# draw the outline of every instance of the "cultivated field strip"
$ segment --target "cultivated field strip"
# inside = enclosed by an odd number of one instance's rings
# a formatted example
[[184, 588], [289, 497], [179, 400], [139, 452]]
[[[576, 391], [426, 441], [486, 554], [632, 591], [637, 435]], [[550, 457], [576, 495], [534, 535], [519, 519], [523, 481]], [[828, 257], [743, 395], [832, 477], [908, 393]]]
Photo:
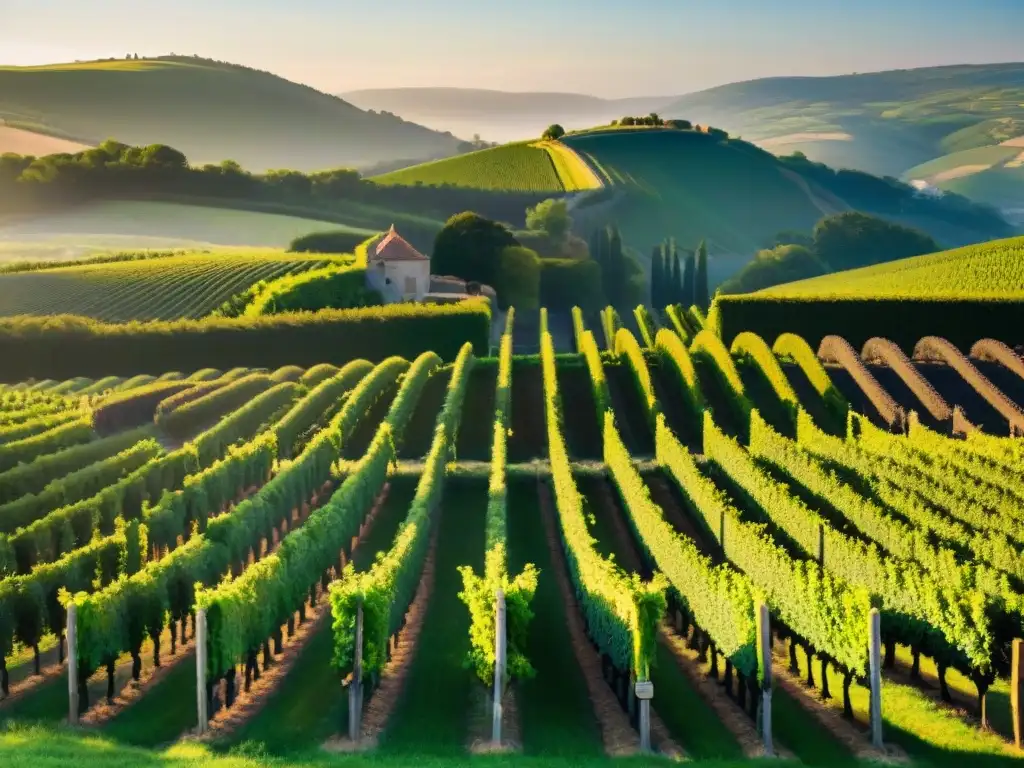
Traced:
[[136, 320], [166, 320], [203, 317], [229, 298], [256, 283], [319, 268], [328, 263], [326, 258], [255, 251], [251, 253], [231, 252], [215, 256], [196, 254], [49, 269], [0, 276], [0, 316], [51, 314], [72, 314], [113, 322]]

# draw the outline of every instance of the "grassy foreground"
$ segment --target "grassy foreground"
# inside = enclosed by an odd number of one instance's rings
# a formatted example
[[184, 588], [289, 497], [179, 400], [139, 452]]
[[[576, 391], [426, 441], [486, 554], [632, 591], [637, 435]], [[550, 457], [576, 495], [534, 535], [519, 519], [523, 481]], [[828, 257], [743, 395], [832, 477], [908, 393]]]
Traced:
[[[41, 727], [16, 727], [0, 733], [0, 763], [7, 768], [48, 768], [72, 763], [78, 768], [188, 768], [194, 766], [208, 768], [260, 768], [265, 765], [280, 768], [310, 768], [326, 766], [399, 768], [413, 764], [412, 756], [367, 754], [334, 755], [316, 751], [303, 752], [283, 760], [270, 758], [263, 754], [241, 751], [221, 755], [195, 743], [183, 743], [161, 752], [122, 746], [100, 737], [67, 729], [45, 729]], [[555, 757], [549, 758], [517, 756], [472, 756], [466, 755], [441, 757], [415, 756], [414, 764], [418, 766], [444, 768], [463, 766], [486, 767], [521, 766], [525, 768], [572, 768], [580, 766], [650, 765], [653, 760], [636, 758], [614, 760], [598, 757], [584, 761]], [[700, 765], [709, 768], [736, 768], [755, 765], [755, 761], [701, 761]], [[799, 764], [791, 761], [778, 761], [779, 768]]]

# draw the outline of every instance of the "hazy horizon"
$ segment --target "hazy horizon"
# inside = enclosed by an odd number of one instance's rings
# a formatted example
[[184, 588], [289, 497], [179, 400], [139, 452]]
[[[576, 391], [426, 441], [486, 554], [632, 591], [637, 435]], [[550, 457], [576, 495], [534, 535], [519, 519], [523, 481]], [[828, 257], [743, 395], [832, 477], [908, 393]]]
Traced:
[[31, 65], [110, 57], [191, 54], [258, 67], [331, 93], [384, 88], [423, 87], [472, 88], [524, 92], [573, 92], [605, 98], [679, 95], [726, 83], [776, 76], [818, 76], [942, 65], [1020, 61], [1024, 56], [1019, 40], [1024, 4], [1018, 0], [983, 0], [970, 4], [948, 0], [863, 0], [855, 5], [809, 0], [780, 0], [769, 7], [758, 0], [729, 0], [712, 6], [692, 0], [638, 0], [629, 7], [606, 0], [563, 0], [556, 7], [541, 0], [522, 0], [484, 9], [469, 0], [438, 0], [429, 12], [416, 0], [394, 0], [372, 3], [362, 0], [293, 0], [287, 4], [270, 0], [183, 0], [170, 7], [152, 0], [47, 0], [5, 0], [0, 38], [0, 65]]

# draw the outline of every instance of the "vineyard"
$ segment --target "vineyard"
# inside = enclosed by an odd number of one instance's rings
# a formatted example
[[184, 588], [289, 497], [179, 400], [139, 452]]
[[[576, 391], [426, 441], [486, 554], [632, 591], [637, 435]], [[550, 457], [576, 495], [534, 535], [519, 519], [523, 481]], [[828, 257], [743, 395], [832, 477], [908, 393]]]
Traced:
[[962, 350], [937, 336], [923, 336], [909, 355], [883, 337], [855, 349], [845, 338], [739, 333], [726, 344], [695, 310], [672, 307], [663, 313], [638, 309], [627, 328], [611, 308], [592, 327], [578, 309], [573, 314], [573, 352], [558, 354], [542, 310], [535, 355], [513, 356], [514, 311], [508, 311], [500, 343], [314, 365], [55, 378], [0, 386], [0, 723], [76, 724], [80, 731], [121, 746], [284, 758], [371, 750], [382, 761], [457, 760], [492, 751], [579, 763], [636, 754], [726, 764], [772, 755], [819, 767], [884, 761], [926, 766], [1019, 765], [1024, 714], [1024, 358], [1001, 342], [981, 338]]
[[829, 275], [790, 283], [761, 291], [765, 295], [791, 298], [829, 296], [839, 298], [961, 298], [984, 297], [1020, 300], [1024, 292], [1024, 238], [1011, 238], [842, 272], [841, 276]]
[[574, 152], [556, 142], [529, 143], [519, 142], [413, 166], [372, 178], [375, 182], [388, 185], [449, 185], [482, 189], [511, 191], [570, 192], [598, 187], [600, 183]]
[[0, 316], [72, 314], [113, 322], [198, 318], [208, 314], [234, 295], [245, 291], [254, 284], [323, 267], [329, 264], [329, 257], [260, 250], [233, 249], [208, 253], [191, 253], [15, 272], [0, 275]]

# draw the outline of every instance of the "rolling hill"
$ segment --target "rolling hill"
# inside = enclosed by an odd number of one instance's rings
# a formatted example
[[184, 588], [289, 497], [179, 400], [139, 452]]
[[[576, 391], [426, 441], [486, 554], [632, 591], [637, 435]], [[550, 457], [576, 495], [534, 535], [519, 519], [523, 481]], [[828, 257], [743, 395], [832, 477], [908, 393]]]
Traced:
[[389, 112], [438, 130], [450, 131], [460, 136], [479, 134], [486, 140], [504, 142], [521, 140], [539, 136], [550, 123], [561, 123], [567, 129], [576, 129], [609, 122], [625, 115], [641, 115], [657, 110], [674, 99], [670, 96], [661, 96], [607, 99], [576, 93], [538, 92], [513, 92], [494, 90], [458, 88], [395, 88], [359, 90], [340, 94], [342, 98], [363, 109]]
[[[961, 245], [1008, 235], [1013, 231], [994, 215], [981, 224], [950, 216], [944, 202], [914, 198], [911, 190], [903, 187], [904, 203], [885, 211], [881, 203], [874, 209], [857, 199], [846, 199], [830, 170], [786, 162], [747, 142], [697, 131], [647, 128], [599, 129], [568, 134], [560, 141], [595, 172], [605, 188], [574, 202], [572, 213], [577, 233], [587, 237], [593, 228], [613, 222], [619, 225], [626, 243], [646, 254], [651, 245], [670, 235], [689, 248], [706, 239], [712, 255], [708, 272], [713, 285], [737, 271], [755, 252], [781, 230], [809, 231], [823, 216], [858, 208], [927, 230], [947, 246]], [[444, 184], [483, 189], [521, 189], [533, 175], [527, 175], [522, 154], [529, 148], [539, 169], [543, 154], [521, 142], [417, 166], [376, 179], [397, 185]], [[546, 178], [538, 174], [535, 189], [557, 189], [555, 172], [548, 168]], [[878, 178], [871, 181], [888, 192], [893, 188]]]
[[[131, 250], [151, 248], [203, 248], [216, 246], [286, 247], [292, 239], [315, 231], [344, 229], [369, 236], [375, 229], [351, 226], [308, 218], [207, 206], [145, 201], [99, 201], [82, 206], [44, 215], [14, 218], [8, 222], [0, 221], [0, 261], [10, 261], [78, 258], [98, 250]], [[379, 227], [387, 226], [382, 219]]]
[[110, 137], [132, 144], [165, 143], [183, 151], [195, 162], [214, 162], [232, 159], [251, 169], [287, 168], [307, 171], [342, 166], [363, 167], [397, 159], [425, 160], [455, 154], [459, 139], [392, 116], [366, 112], [342, 100], [265, 72], [202, 59], [165, 56], [155, 60], [115, 60], [31, 67], [0, 67], [0, 117], [10, 129], [23, 129], [92, 145]]
[[683, 96], [662, 108], [660, 115], [711, 123], [783, 154], [799, 150], [831, 166], [857, 168], [878, 174], [898, 176], [914, 166], [955, 151], [993, 145], [1024, 133], [1024, 63], [950, 66], [825, 77], [778, 77], [730, 84]]

